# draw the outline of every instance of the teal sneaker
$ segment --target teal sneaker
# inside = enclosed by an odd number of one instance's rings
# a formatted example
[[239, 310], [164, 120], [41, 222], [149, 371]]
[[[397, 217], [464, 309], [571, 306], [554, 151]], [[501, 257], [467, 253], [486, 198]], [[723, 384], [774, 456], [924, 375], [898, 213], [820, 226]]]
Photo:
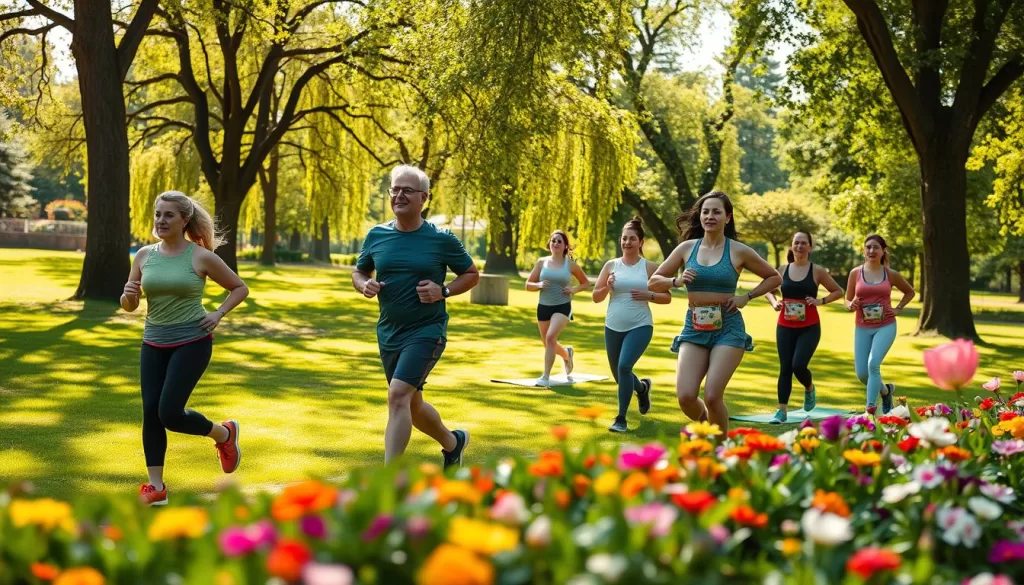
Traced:
[[787, 421], [787, 412], [781, 409], [778, 409], [773, 417], [769, 422], [769, 424], [781, 424]]
[[806, 413], [814, 409], [816, 405], [816, 387], [812, 382], [812, 386], [810, 391], [805, 391], [804, 396], [804, 400], [803, 409]]

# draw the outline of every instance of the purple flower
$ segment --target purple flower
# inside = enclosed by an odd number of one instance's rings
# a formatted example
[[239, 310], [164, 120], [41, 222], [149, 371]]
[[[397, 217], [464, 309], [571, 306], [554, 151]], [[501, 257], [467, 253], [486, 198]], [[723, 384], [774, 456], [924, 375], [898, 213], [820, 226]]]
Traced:
[[970, 409], [960, 409], [961, 417], [964, 420], [969, 420], [973, 418], [973, 413]]
[[722, 525], [714, 525], [709, 528], [708, 532], [713, 539], [720, 545], [724, 544], [729, 538], [731, 534], [728, 528]]
[[821, 421], [819, 429], [821, 435], [825, 440], [832, 441], [836, 441], [840, 436], [841, 431], [843, 427], [844, 420], [841, 415], [834, 415]]
[[406, 523], [406, 530], [410, 537], [414, 539], [419, 539], [427, 535], [430, 529], [430, 522], [428, 518], [424, 516], [417, 515], [409, 518]]
[[943, 476], [945, 480], [949, 480], [957, 477], [958, 473], [957, 467], [954, 465], [949, 465], [944, 463], [937, 466], [937, 471]]
[[1024, 542], [1013, 542], [1006, 539], [995, 544], [991, 550], [989, 556], [989, 562], [996, 564], [1024, 560]]
[[943, 416], [947, 416], [953, 413], [953, 409], [943, 403], [937, 403], [934, 407], [936, 413]]
[[638, 450], [634, 449], [623, 450], [619, 455], [618, 465], [619, 469], [625, 471], [649, 468], [659, 461], [666, 451], [665, 447], [656, 443], [651, 443]]
[[870, 417], [863, 415], [851, 417], [845, 421], [845, 428], [854, 432], [861, 430], [874, 431], [876, 427], [874, 423]]
[[799, 429], [802, 430], [806, 428], [815, 428], [815, 424], [814, 423], [810, 418], [806, 418], [799, 426]]
[[382, 514], [377, 516], [362, 535], [362, 539], [365, 541], [371, 541], [376, 539], [390, 528], [393, 522], [393, 518], [389, 515]]
[[276, 533], [272, 524], [268, 521], [263, 521], [246, 527], [231, 527], [221, 532], [218, 538], [218, 542], [224, 555], [228, 557], [237, 557], [246, 555], [265, 545], [272, 544], [276, 539]]
[[770, 464], [769, 469], [774, 469], [783, 466], [787, 464], [791, 461], [791, 457], [788, 453], [784, 453], [775, 456], [772, 460]]
[[1016, 440], [1004, 440], [994, 441], [992, 445], [992, 451], [1002, 456], [1007, 457], [1024, 452], [1024, 440], [1018, 439]]
[[319, 516], [313, 515], [308, 515], [301, 518], [300, 523], [300, 529], [308, 537], [316, 539], [323, 539], [327, 537], [327, 529], [325, 521]]
[[678, 515], [677, 508], [659, 503], [651, 503], [627, 508], [623, 514], [630, 525], [652, 525], [650, 535], [655, 537], [664, 536], [669, 532]]

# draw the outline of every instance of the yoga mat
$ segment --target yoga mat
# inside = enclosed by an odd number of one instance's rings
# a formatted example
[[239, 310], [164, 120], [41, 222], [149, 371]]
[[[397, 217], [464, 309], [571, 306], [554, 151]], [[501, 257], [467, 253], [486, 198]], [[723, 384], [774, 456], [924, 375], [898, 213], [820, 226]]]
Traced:
[[[549, 378], [549, 384], [551, 387], [562, 386], [569, 386], [578, 383], [607, 380], [609, 376], [604, 376], [587, 374], [573, 373], [567, 377], [565, 374], [553, 375]], [[491, 382], [509, 384], [527, 387], [534, 387], [538, 386], [536, 378], [525, 378], [521, 379], [491, 379]]]
[[[821, 420], [836, 415], [850, 415], [855, 411], [824, 408], [818, 407], [808, 413], [802, 409], [789, 411], [787, 420], [784, 424], [800, 423], [809, 418], [812, 420]], [[729, 419], [747, 422], [768, 424], [772, 419], [774, 414], [767, 414], [739, 415], [730, 415]]]

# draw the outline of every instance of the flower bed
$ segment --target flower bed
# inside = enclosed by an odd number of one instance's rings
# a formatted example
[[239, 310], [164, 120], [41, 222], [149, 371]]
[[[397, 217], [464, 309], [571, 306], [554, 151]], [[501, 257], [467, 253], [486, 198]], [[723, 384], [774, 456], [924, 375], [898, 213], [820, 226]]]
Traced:
[[553, 448], [532, 459], [509, 459], [444, 475], [437, 466], [357, 471], [340, 487], [312, 481], [290, 486], [279, 493], [248, 496], [228, 490], [209, 503], [149, 510], [131, 501], [91, 497], [74, 504], [0, 494], [0, 583], [54, 583], [61, 585], [188, 583], [226, 585], [255, 583], [476, 585], [721, 582], [814, 583], [1007, 583], [1024, 578], [1024, 515], [1016, 491], [1024, 478], [1024, 373], [1018, 373], [1018, 394], [1004, 398], [995, 386], [991, 398], [971, 407], [956, 402], [911, 408], [902, 400], [888, 416], [835, 417], [773, 437], [745, 427], [724, 433], [706, 422], [686, 425], [678, 439], [608, 450], [595, 443], [568, 449], [566, 427], [553, 428]]

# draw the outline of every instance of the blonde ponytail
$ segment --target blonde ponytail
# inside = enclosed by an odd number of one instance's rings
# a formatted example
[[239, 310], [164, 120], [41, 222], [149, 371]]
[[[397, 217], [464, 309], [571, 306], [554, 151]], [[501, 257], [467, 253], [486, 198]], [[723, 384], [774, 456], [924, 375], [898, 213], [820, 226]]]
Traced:
[[[175, 204], [186, 223], [185, 228], [185, 235], [187, 239], [211, 251], [224, 244], [224, 239], [217, 229], [215, 221], [209, 212], [199, 202], [179, 191], [167, 191], [157, 196], [156, 201], [165, 201]], [[155, 229], [152, 235], [157, 236]]]

